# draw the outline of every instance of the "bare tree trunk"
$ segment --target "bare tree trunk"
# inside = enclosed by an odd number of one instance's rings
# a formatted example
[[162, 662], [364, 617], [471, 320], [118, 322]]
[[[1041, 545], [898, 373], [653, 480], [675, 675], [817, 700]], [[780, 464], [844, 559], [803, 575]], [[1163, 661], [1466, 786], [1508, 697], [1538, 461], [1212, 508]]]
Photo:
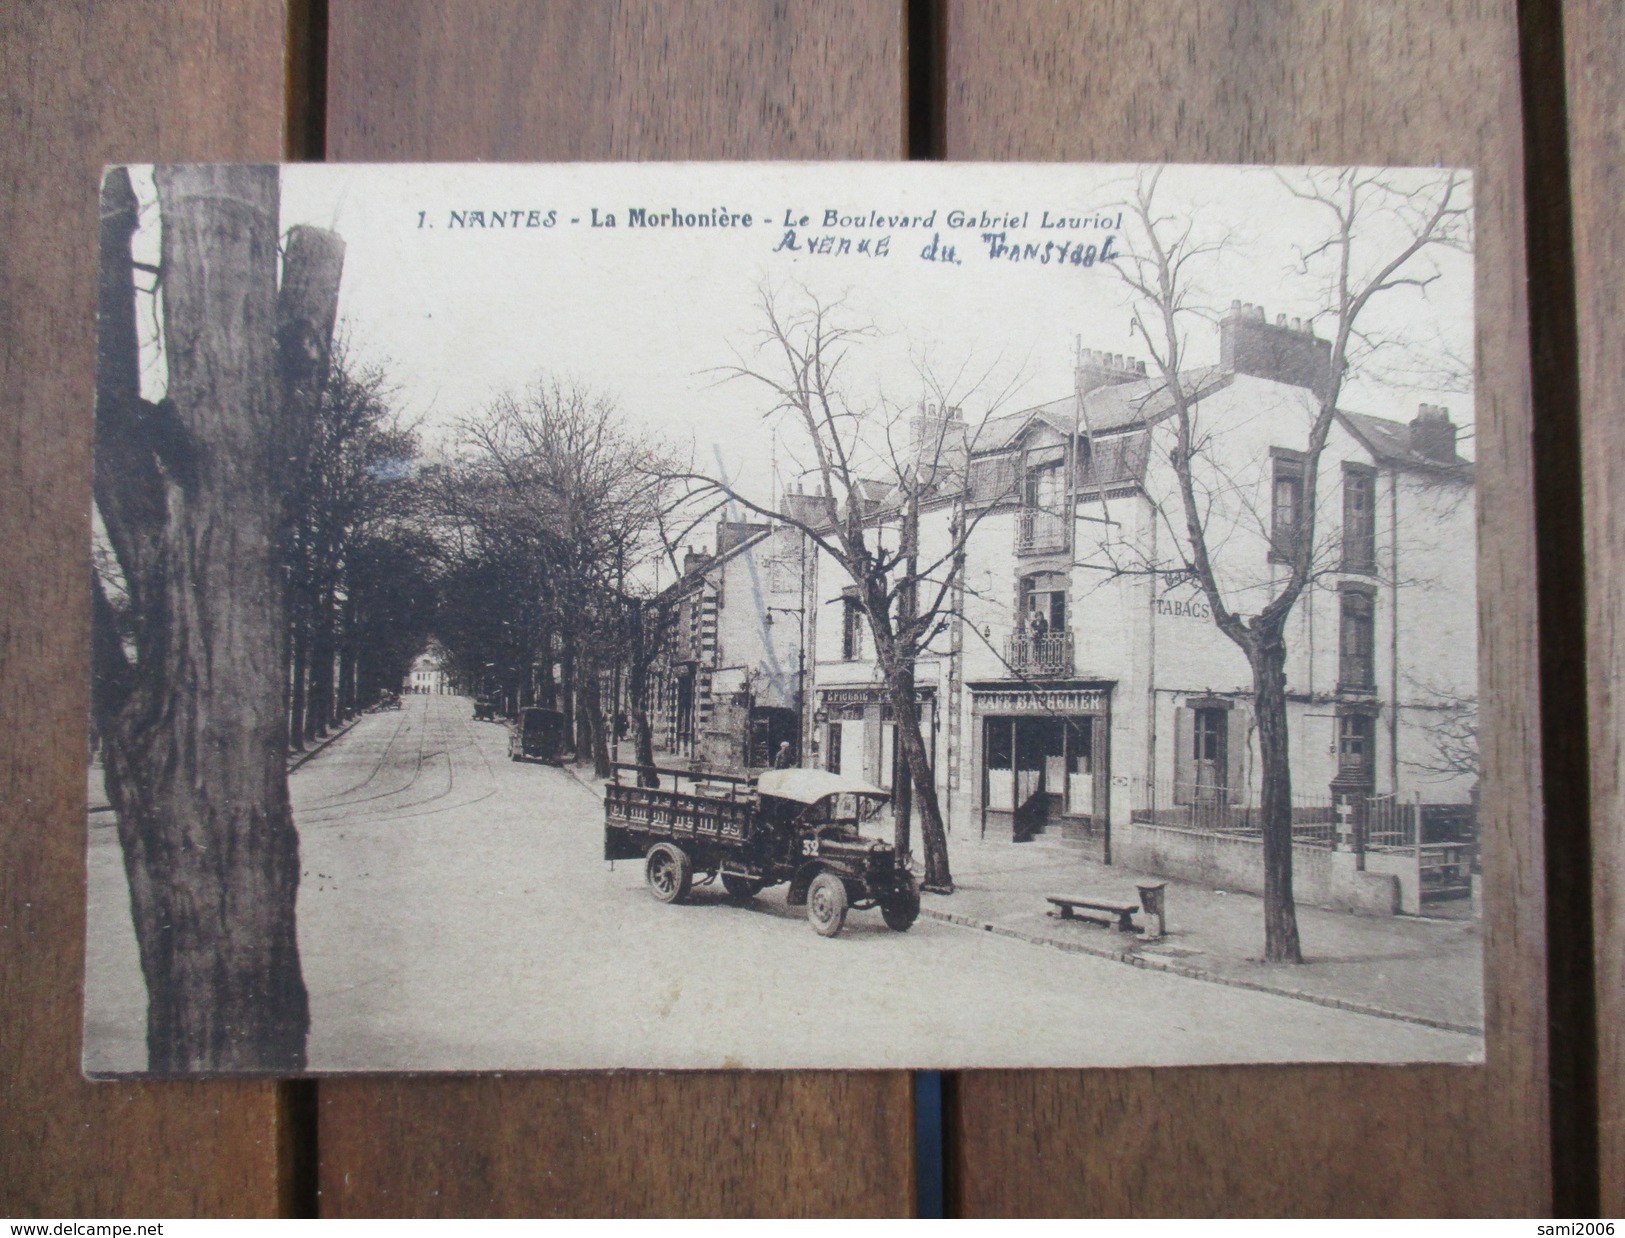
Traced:
[[925, 863], [922, 887], [933, 892], [952, 893], [953, 885], [946, 842], [946, 833], [936, 792], [934, 777], [915, 705], [915, 685], [912, 665], [883, 657], [882, 666], [896, 721], [897, 740], [906, 758], [919, 817], [920, 834]]
[[1302, 958], [1296, 919], [1293, 886], [1292, 799], [1286, 700], [1285, 643], [1280, 634], [1259, 633], [1252, 656], [1262, 784], [1261, 823], [1265, 877], [1264, 909], [1265, 927], [1265, 957], [1267, 961], [1301, 963]]
[[591, 752], [596, 778], [608, 778], [612, 772], [603, 711], [600, 678], [597, 668], [587, 667], [582, 674], [579, 698], [578, 725], [585, 727], [584, 748]]
[[148, 1069], [163, 1073], [203, 1070], [302, 1071], [309, 1018], [294, 926], [300, 856], [286, 789], [288, 622], [284, 557], [287, 403], [279, 380], [277, 266], [279, 175], [274, 167], [193, 166], [156, 169], [162, 238], [168, 396], [153, 406], [139, 396], [129, 244], [137, 208], [126, 172], [115, 169], [103, 184], [96, 500], [130, 591], [137, 659], [127, 658], [99, 580], [95, 582], [94, 705], [106, 746], [107, 792], [116, 812], [148, 1002]]
[[552, 632], [543, 628], [539, 641], [540, 656], [538, 664], [537, 703], [550, 708], [558, 708], [558, 695], [554, 677]]
[[576, 759], [582, 759], [580, 733], [576, 723], [576, 657], [573, 637], [566, 631], [561, 656], [561, 680], [559, 698], [557, 707], [567, 720], [576, 748]]
[[338, 705], [338, 722], [344, 722], [354, 715], [356, 691], [356, 610], [354, 600], [347, 596], [343, 608], [339, 660]]
[[630, 603], [633, 636], [627, 670], [627, 692], [635, 737], [634, 759], [638, 767], [638, 785], [648, 787], [658, 786], [653, 745], [653, 731], [648, 709], [651, 651], [649, 646], [646, 611], [641, 603], [635, 600]]
[[307, 703], [307, 651], [308, 631], [305, 623], [301, 617], [293, 624], [291, 663], [291, 701], [289, 713], [289, 747], [297, 752], [305, 748], [305, 719]]
[[331, 585], [322, 588], [314, 610], [310, 651], [310, 672], [307, 738], [316, 739], [326, 735], [333, 721], [335, 641], [334, 636], [334, 602]]

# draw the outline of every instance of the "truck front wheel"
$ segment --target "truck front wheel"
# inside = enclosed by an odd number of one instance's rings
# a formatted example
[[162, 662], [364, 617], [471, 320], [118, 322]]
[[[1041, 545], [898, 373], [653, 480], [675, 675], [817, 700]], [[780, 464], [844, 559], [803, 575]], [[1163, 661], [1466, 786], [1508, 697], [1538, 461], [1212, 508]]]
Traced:
[[881, 901], [881, 910], [884, 921], [890, 929], [900, 932], [907, 931], [917, 919], [920, 911], [920, 895], [912, 874], [904, 873], [893, 891]]
[[826, 871], [818, 874], [809, 886], [807, 894], [807, 914], [809, 922], [820, 936], [835, 937], [843, 926], [848, 904], [845, 883], [835, 874]]
[[654, 846], [647, 855], [645, 873], [647, 883], [654, 897], [664, 903], [682, 902], [689, 892], [692, 880], [692, 865], [686, 853], [679, 847], [665, 842]]

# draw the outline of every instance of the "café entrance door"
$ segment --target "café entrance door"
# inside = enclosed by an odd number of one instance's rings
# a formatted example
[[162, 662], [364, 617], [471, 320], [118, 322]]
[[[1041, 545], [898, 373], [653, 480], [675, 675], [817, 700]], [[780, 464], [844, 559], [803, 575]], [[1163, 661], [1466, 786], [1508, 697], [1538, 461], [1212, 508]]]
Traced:
[[984, 721], [984, 801], [992, 812], [1010, 813], [1012, 841], [1027, 842], [1044, 835], [1057, 833], [1069, 839], [1086, 840], [1096, 836], [1095, 716], [985, 717]]

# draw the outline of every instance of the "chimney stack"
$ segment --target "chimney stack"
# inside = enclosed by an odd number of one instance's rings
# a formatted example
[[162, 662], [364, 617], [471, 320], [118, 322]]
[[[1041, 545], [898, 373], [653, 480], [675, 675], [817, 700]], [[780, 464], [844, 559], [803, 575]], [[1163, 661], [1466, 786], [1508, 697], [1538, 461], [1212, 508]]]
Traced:
[[1417, 454], [1433, 461], [1449, 464], [1455, 462], [1458, 427], [1451, 421], [1448, 407], [1421, 403], [1417, 417], [1409, 425], [1411, 449]]
[[1221, 365], [1234, 373], [1254, 376], [1309, 389], [1322, 398], [1329, 387], [1331, 342], [1315, 336], [1312, 324], [1278, 313], [1273, 324], [1267, 320], [1264, 307], [1234, 300], [1220, 324]]
[[1080, 396], [1101, 388], [1137, 380], [1145, 376], [1145, 363], [1134, 358], [1080, 347], [1077, 353], [1075, 376], [1077, 392]]

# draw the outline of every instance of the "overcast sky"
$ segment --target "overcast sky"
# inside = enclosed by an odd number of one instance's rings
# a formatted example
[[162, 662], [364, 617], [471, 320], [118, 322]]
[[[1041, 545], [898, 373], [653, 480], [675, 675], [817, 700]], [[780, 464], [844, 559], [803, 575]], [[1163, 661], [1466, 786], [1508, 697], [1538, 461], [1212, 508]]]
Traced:
[[[1040, 229], [1042, 213], [1094, 220], [1116, 217], [1136, 169], [1098, 165], [865, 164], [821, 165], [291, 165], [282, 172], [282, 228], [308, 223], [336, 229], [348, 244], [339, 312], [356, 354], [385, 364], [405, 415], [420, 422], [429, 447], [450, 443], [456, 422], [543, 375], [566, 376], [613, 397], [631, 420], [686, 447], [766, 500], [774, 448], [762, 389], [716, 375], [761, 325], [757, 290], [765, 284], [792, 295], [798, 283], [827, 298], [845, 297], [852, 321], [873, 325], [879, 334], [854, 360], [853, 387], [911, 403], [922, 395], [916, 365], [926, 359], [937, 372], [993, 375], [963, 402], [974, 418], [990, 392], [1016, 384], [1004, 412], [1069, 394], [1075, 346], [1144, 356], [1131, 331], [1132, 300], [1111, 266], [993, 262], [983, 232], [1005, 230], [1011, 240], [1127, 245], [1116, 228]], [[1291, 274], [1296, 250], [1324, 236], [1324, 218], [1287, 195], [1274, 175], [1257, 169], [1179, 168], [1166, 174], [1158, 194], [1167, 213], [1195, 219], [1199, 235], [1228, 238], [1227, 250], [1204, 273], [1202, 299], [1216, 311], [1237, 298], [1295, 318], [1320, 310], [1312, 284]], [[1471, 357], [1471, 266], [1466, 257], [1448, 254], [1425, 302], [1408, 293], [1375, 307], [1367, 325], [1441, 342], [1459, 356]], [[1394, 389], [1366, 381], [1346, 387], [1343, 407], [1408, 420], [1419, 402], [1446, 403], [1459, 423], [1471, 423], [1471, 396], [1460, 391]], [[634, 206], [650, 212], [750, 214], [752, 227], [628, 226]], [[853, 252], [841, 256], [779, 250], [789, 213], [800, 241], [832, 234], [851, 239]], [[845, 216], [936, 214], [929, 226], [823, 225], [829, 209]], [[949, 227], [952, 212], [1027, 217], [1025, 228]], [[1192, 363], [1217, 361], [1218, 330], [1196, 327], [1190, 341]], [[525, 212], [525, 224], [554, 212], [554, 226], [490, 227], [493, 212]], [[932, 238], [957, 250], [955, 264], [921, 260]], [[859, 256], [857, 241], [890, 238], [885, 257]], [[780, 476], [788, 480], [795, 435], [781, 433]], [[140, 246], [153, 253], [150, 209]], [[151, 364], [148, 385], [161, 384], [162, 366]], [[591, 227], [593, 209], [617, 227]], [[137, 193], [150, 200], [150, 179], [141, 177]]]

